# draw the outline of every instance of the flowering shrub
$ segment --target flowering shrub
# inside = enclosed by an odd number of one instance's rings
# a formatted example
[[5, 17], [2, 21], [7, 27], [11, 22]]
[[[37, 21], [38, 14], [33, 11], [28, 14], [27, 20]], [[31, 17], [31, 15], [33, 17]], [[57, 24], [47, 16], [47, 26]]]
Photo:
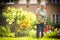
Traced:
[[35, 25], [36, 17], [34, 13], [30, 12], [29, 12], [22, 10], [22, 8], [17, 9], [9, 7], [6, 9], [8, 10], [2, 13], [5, 18], [6, 18], [6, 22], [9, 24], [13, 24], [15, 22], [19, 27], [21, 29], [26, 27], [27, 28], [31, 27]]
[[55, 27], [50, 25], [46, 25], [45, 30], [44, 28], [44, 32], [48, 32], [49, 30], [53, 31], [55, 28]]
[[[26, 17], [23, 21], [19, 23], [20, 28], [26, 27], [28, 28], [34, 25], [36, 20], [36, 16], [32, 13], [31, 12], [29, 13], [30, 12], [26, 12], [25, 11]], [[23, 26], [24, 27], [22, 27], [22, 26]]]

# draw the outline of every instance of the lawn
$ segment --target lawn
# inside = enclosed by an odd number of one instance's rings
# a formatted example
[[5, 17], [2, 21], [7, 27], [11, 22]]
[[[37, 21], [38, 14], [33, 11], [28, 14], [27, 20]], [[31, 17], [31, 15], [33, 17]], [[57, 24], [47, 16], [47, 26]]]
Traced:
[[0, 38], [0, 40], [60, 40], [60, 39], [52, 38], [37, 38], [39, 39], [34, 38], [30, 37], [32, 38], [28, 37], [24, 37], [14, 38], [7, 38], [3, 37], [5, 38]]

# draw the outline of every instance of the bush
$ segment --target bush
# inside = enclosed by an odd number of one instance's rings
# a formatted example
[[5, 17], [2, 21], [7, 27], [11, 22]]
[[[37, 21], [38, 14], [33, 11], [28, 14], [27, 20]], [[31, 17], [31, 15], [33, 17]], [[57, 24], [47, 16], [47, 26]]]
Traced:
[[[31, 12], [29, 12], [22, 10], [22, 8], [16, 9], [15, 8], [8, 7], [7, 10], [2, 12], [2, 14], [6, 18], [6, 21], [8, 25], [12, 25], [15, 26], [15, 29], [14, 29], [16, 34], [15, 34], [16, 36], [25, 36], [28, 35], [28, 31], [29, 29], [34, 28], [35, 25], [36, 25], [36, 17], [35, 14]], [[20, 31], [18, 31], [19, 29]], [[16, 25], [16, 26], [15, 25]], [[26, 28], [26, 29], [25, 29]]]
[[53, 38], [56, 36], [57, 32], [58, 31], [51, 31], [50, 33], [46, 33], [44, 37], [48, 37]]
[[53, 26], [56, 28], [60, 29], [60, 24], [54, 24]]
[[9, 35], [11, 31], [9, 26], [0, 26], [0, 37], [5, 37], [9, 36]]
[[23, 28], [26, 27], [27, 28], [34, 27], [36, 23], [36, 17], [34, 13], [30, 12], [29, 12], [22, 10], [22, 8], [17, 9], [9, 7], [8, 6], [7, 11], [3, 12], [2, 11], [2, 15], [6, 18], [6, 22], [9, 24], [17, 23], [15, 24], [19, 26], [19, 28]]
[[56, 28], [60, 28], [60, 23], [57, 23], [51, 22], [51, 20], [49, 16], [47, 16], [47, 20], [46, 25], [50, 25]]
[[36, 30], [33, 29], [29, 31], [29, 37], [36, 37]]
[[21, 30], [17, 30], [16, 35], [15, 33], [15, 37], [21, 37], [28, 36], [29, 32], [29, 29], [23, 29]]

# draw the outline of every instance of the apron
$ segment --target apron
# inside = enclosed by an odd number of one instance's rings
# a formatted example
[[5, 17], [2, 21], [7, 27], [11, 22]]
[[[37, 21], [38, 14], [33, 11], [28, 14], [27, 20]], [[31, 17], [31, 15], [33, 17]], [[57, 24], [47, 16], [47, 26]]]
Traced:
[[44, 23], [45, 17], [44, 16], [44, 12], [45, 11], [41, 10], [40, 9], [39, 14], [41, 14], [41, 16], [37, 16], [37, 24], [38, 24]]

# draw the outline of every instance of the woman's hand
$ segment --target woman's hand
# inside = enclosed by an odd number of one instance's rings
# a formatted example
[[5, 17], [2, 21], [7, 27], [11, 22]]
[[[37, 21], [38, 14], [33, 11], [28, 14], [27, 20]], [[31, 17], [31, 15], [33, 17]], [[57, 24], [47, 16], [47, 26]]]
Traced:
[[46, 25], [46, 21], [44, 21], [44, 25]]
[[40, 16], [40, 14], [38, 13], [35, 15]]

